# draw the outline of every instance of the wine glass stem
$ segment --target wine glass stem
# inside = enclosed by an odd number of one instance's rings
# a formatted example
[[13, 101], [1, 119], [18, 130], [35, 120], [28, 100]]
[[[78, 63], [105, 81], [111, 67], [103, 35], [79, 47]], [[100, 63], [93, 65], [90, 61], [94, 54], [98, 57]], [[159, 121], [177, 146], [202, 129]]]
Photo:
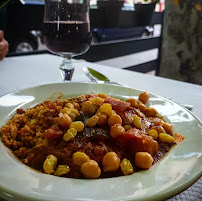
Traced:
[[67, 81], [71, 81], [73, 75], [74, 69], [74, 67], [72, 63], [71, 58], [70, 59], [64, 58], [62, 63], [59, 68], [60, 68], [60, 71], [64, 82]]

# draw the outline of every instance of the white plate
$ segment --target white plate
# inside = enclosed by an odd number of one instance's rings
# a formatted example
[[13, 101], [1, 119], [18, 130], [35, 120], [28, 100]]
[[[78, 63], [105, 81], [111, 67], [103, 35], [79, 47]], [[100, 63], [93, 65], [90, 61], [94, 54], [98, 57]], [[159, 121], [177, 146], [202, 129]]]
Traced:
[[[57, 177], [40, 173], [31, 169], [23, 164], [17, 159], [13, 155], [7, 147], [0, 141], [0, 196], [9, 200], [52, 200], [56, 201], [69, 200], [75, 200], [79, 201], [84, 200], [139, 200], [164, 200], [180, 192], [188, 187], [200, 177], [202, 172], [202, 159], [201, 155], [202, 133], [202, 123], [192, 114], [178, 105], [170, 101], [153, 94], [152, 94], [148, 104], [157, 109], [163, 115], [165, 120], [174, 124], [174, 131], [179, 133], [186, 137], [184, 141], [175, 147], [159, 162], [146, 171], [141, 171], [129, 176], [124, 176], [115, 178], [91, 180], [73, 179]], [[12, 117], [17, 108], [22, 108], [27, 109], [47, 99], [55, 92], [61, 92], [64, 94], [63, 98], [84, 94], [98, 93], [102, 92], [106, 94], [124, 99], [132, 97], [137, 98], [141, 91], [123, 87], [110, 85], [82, 83], [64, 83], [60, 84], [53, 84], [40, 86], [8, 94], [0, 98], [0, 128]]]

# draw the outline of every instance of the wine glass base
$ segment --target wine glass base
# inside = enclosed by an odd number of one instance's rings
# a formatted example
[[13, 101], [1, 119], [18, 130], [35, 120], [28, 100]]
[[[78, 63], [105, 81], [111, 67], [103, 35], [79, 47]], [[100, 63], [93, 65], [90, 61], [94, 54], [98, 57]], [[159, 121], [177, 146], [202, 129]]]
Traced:
[[67, 81], [71, 81], [72, 79], [72, 78], [74, 71], [74, 66], [72, 64], [71, 59], [67, 59], [65, 58], [59, 68], [60, 68], [61, 75], [64, 82]]
[[73, 74], [74, 72], [74, 68], [69, 70], [70, 69], [62, 69], [60, 68], [61, 75], [63, 79], [64, 83], [66, 81], [71, 81], [72, 79]]

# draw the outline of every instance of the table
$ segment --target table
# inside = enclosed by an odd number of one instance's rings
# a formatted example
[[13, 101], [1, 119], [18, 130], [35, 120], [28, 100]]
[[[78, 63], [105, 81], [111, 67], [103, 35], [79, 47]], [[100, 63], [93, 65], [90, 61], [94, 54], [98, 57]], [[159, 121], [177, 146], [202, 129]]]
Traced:
[[[77, 60], [75, 63], [75, 70], [72, 81], [77, 82], [88, 82], [90, 81], [82, 70], [82, 66], [87, 66], [95, 69], [108, 76], [111, 81], [119, 82], [121, 84], [153, 93], [157, 94], [166, 98], [170, 98], [175, 102], [181, 104], [189, 104], [194, 106], [192, 112], [202, 121], [202, 86], [187, 83], [140, 73], [120, 69], [99, 65], [81, 60]], [[62, 61], [61, 57], [49, 54], [39, 54], [41, 55], [36, 55], [13, 57], [6, 58], [2, 61], [0, 61], [0, 96], [13, 91], [44, 84], [62, 82], [61, 76], [59, 70], [59, 66]], [[183, 192], [168, 200], [169, 201], [193, 200], [196, 201], [202, 200], [202, 176], [196, 183]], [[2, 201], [1, 197], [0, 201]]]

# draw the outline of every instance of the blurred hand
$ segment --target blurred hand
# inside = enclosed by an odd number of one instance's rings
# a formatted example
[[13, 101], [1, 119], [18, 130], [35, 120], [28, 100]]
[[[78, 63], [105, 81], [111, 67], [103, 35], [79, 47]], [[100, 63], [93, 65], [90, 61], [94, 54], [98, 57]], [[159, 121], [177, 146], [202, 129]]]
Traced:
[[1, 29], [0, 31], [0, 60], [4, 59], [4, 58], [8, 52], [8, 49], [9, 45], [7, 41], [6, 41], [4, 37], [4, 33]]

